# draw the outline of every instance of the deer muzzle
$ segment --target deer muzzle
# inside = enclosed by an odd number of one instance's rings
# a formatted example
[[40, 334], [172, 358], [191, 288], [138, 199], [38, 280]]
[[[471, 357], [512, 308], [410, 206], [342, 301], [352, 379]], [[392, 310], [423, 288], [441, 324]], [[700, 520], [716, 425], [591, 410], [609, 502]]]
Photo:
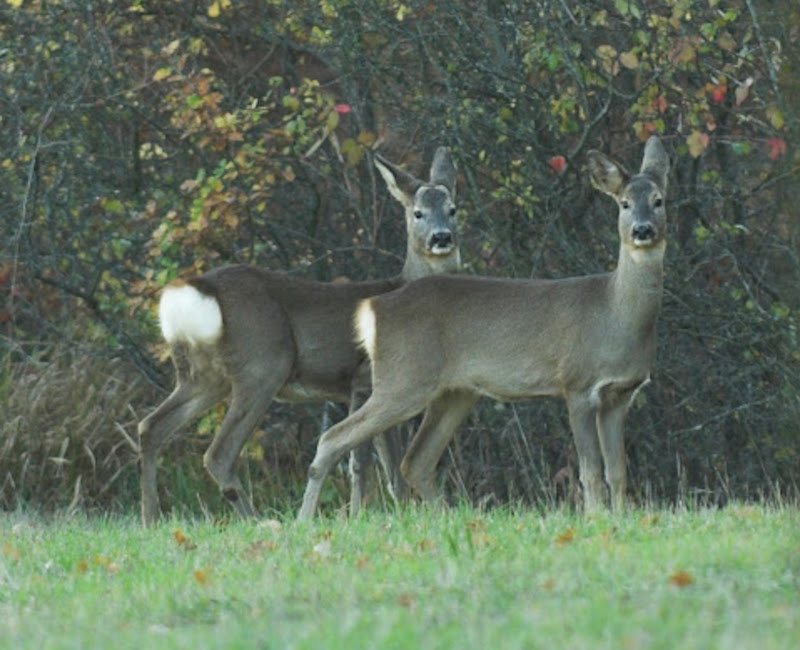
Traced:
[[434, 254], [441, 254], [439, 255], [449, 254], [452, 250], [455, 244], [452, 232], [448, 230], [442, 230], [433, 233], [429, 241], [429, 250]]
[[646, 246], [654, 243], [656, 239], [656, 230], [651, 223], [645, 222], [647, 223], [639, 223], [634, 225], [631, 231], [631, 238], [634, 244], [638, 246]]

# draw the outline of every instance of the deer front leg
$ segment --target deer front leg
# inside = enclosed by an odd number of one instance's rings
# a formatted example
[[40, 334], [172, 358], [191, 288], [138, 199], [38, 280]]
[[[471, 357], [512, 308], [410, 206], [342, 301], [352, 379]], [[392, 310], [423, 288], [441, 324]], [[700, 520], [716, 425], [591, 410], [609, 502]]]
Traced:
[[[388, 489], [396, 505], [404, 502], [408, 499], [409, 493], [408, 485], [400, 471], [400, 464], [402, 459], [403, 451], [407, 446], [407, 439], [405, 429], [405, 424], [397, 427], [393, 427], [374, 438], [373, 442], [386, 477]], [[413, 421], [408, 423], [408, 427], [412, 425]]]
[[[373, 440], [374, 447], [378, 454], [390, 494], [396, 504], [406, 500], [408, 493], [407, 485], [399, 470], [401, 452], [400, 429], [394, 427], [376, 436]], [[351, 516], [357, 515], [363, 505], [366, 491], [367, 474], [374, 464], [370, 444], [364, 444], [351, 451], [349, 461], [349, 469], [351, 481], [351, 491], [350, 512]]]
[[[366, 490], [366, 474], [372, 465], [372, 449], [366, 444], [357, 447], [350, 452], [349, 463], [349, 469], [351, 490], [350, 497], [350, 516], [356, 516], [361, 508]], [[354, 413], [368, 399], [369, 391], [365, 388], [370, 384], [369, 375], [369, 366], [366, 362], [360, 366], [354, 381], [356, 386], [352, 389], [348, 415]]]
[[363, 406], [323, 434], [318, 443], [316, 454], [308, 473], [308, 480], [301, 508], [298, 514], [298, 520], [310, 520], [317, 510], [320, 495], [324, 481], [330, 470], [340, 458], [353, 449], [394, 425], [412, 417], [421, 409], [422, 405], [410, 402], [402, 403], [395, 394], [389, 398], [377, 396], [373, 394]]
[[419, 429], [412, 439], [401, 465], [401, 471], [410, 488], [426, 501], [434, 501], [441, 496], [436, 484], [435, 477], [438, 462], [457, 429], [475, 403], [477, 396], [469, 391], [451, 391], [441, 395], [428, 405]]
[[350, 501], [350, 512], [351, 516], [355, 516], [360, 512], [363, 502], [366, 489], [366, 473], [372, 465], [372, 450], [368, 444], [364, 444], [357, 447], [350, 452], [349, 463], [350, 482], [351, 486]]
[[620, 512], [625, 508], [626, 490], [626, 459], [624, 442], [623, 427], [630, 401], [633, 391], [626, 391], [617, 396], [612, 403], [602, 405], [599, 410], [597, 420], [598, 436], [605, 467], [605, 478], [609, 487], [612, 509], [616, 512]]
[[580, 394], [567, 395], [567, 404], [570, 423], [579, 463], [579, 478], [583, 487], [584, 499], [584, 511], [589, 512], [597, 511], [602, 508], [604, 503], [604, 488], [602, 474], [602, 456], [597, 433], [597, 412], [587, 396]]

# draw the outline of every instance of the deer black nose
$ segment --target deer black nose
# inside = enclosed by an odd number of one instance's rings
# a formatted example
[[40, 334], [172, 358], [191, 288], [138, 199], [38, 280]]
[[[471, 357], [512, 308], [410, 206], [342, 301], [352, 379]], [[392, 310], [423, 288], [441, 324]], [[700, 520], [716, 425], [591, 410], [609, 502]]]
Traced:
[[643, 224], [638, 224], [633, 227], [632, 232], [633, 238], [638, 241], [649, 241], [655, 238], [655, 230], [651, 224], [647, 223]]
[[445, 248], [451, 246], [453, 243], [453, 234], [449, 231], [439, 231], [432, 234], [430, 242], [432, 248]]

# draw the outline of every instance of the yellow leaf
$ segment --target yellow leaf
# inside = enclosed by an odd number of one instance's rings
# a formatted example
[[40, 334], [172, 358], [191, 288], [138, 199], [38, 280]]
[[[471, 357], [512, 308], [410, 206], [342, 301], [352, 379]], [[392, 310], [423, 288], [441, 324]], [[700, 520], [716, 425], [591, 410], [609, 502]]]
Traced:
[[638, 58], [636, 54], [631, 51], [621, 53], [620, 57], [620, 61], [622, 65], [629, 69], [634, 69], [638, 68], [639, 64]]
[[709, 142], [709, 135], [695, 130], [687, 137], [686, 142], [689, 148], [690, 155], [695, 158], [698, 158], [704, 152], [707, 147]]
[[157, 82], [165, 79], [169, 77], [172, 73], [172, 69], [168, 67], [164, 67], [159, 69], [155, 72], [153, 76], [153, 80]]
[[23, 0], [6, 0], [7, 4], [14, 8], [19, 8], [23, 5]]
[[180, 45], [180, 39], [174, 39], [162, 50], [164, 54], [170, 55], [174, 54]]
[[216, 1], [211, 4], [212, 5], [208, 8], [207, 13], [210, 18], [217, 18], [220, 14], [220, 3]]
[[781, 110], [775, 106], [771, 106], [766, 109], [766, 115], [770, 122], [773, 127], [777, 130], [782, 129], [785, 124], [785, 118]]

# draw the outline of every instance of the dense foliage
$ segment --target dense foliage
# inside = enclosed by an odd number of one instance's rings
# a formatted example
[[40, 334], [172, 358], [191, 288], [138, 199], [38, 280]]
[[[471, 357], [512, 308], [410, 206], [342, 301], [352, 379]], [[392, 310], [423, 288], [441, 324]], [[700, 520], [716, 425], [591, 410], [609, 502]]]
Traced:
[[[135, 505], [135, 422], [164, 396], [172, 377], [159, 343], [153, 308], [159, 287], [177, 275], [239, 260], [318, 279], [380, 277], [398, 272], [404, 250], [402, 219], [369, 161], [374, 149], [422, 174], [436, 145], [450, 145], [459, 163], [459, 201], [466, 272], [521, 277], [558, 277], [613, 269], [618, 245], [611, 202], [590, 187], [584, 169], [585, 152], [594, 147], [634, 165], [648, 134], [661, 134], [673, 160], [669, 201], [671, 226], [659, 356], [653, 382], [630, 412], [627, 434], [632, 489], [636, 498], [721, 500], [796, 488], [799, 471], [797, 310], [800, 306], [797, 213], [800, 78], [790, 63], [800, 56], [800, 10], [790, 0], [568, 0], [519, 3], [328, 0], [298, 1], [6, 0], [0, 7], [0, 177], [3, 234], [0, 264], [3, 381], [0, 385], [0, 505]], [[511, 405], [480, 405], [445, 460], [450, 489], [477, 501], [543, 501], [561, 492], [552, 479], [569, 475], [573, 462], [564, 404], [552, 401]], [[321, 407], [274, 408], [247, 455], [254, 490], [274, 506], [277, 491], [295, 496], [323, 420]], [[199, 455], [217, 414], [199, 426], [200, 436], [170, 449], [200, 476]], [[212, 483], [195, 481], [185, 495]]]

